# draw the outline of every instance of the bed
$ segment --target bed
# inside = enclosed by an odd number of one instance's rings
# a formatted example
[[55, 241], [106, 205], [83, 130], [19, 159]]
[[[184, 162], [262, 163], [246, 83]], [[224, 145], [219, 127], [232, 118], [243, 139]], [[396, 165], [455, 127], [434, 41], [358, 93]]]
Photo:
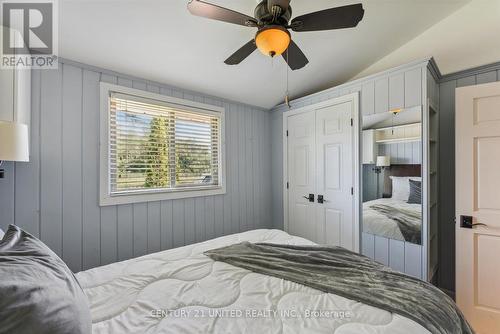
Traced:
[[412, 242], [409, 238], [404, 236], [397, 222], [389, 216], [373, 208], [382, 205], [395, 208], [399, 210], [406, 210], [420, 217], [420, 224], [415, 232], [421, 235], [421, 222], [422, 204], [410, 204], [405, 201], [397, 200], [390, 198], [382, 198], [369, 201], [363, 203], [363, 232], [383, 237], [390, 239], [403, 241]]
[[[81, 272], [76, 275], [89, 301], [93, 325], [93, 334], [160, 333], [326, 333], [345, 334], [380, 333], [430, 333], [420, 325], [405, 317], [332, 294], [325, 293], [293, 282], [259, 274], [221, 262], [212, 260], [202, 253], [208, 250], [244, 241], [296, 245], [315, 245], [309, 241], [278, 230], [255, 230], [238, 234], [226, 236], [200, 243], [153, 254]], [[310, 313], [322, 310], [332, 310], [336, 312], [325, 315]]]

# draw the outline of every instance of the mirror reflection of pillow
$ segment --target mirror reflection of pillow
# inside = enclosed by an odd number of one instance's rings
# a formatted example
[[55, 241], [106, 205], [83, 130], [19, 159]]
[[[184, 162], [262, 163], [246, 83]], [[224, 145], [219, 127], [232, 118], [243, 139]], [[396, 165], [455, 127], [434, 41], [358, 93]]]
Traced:
[[412, 180], [417, 181], [421, 181], [421, 177], [413, 176], [405, 176], [401, 177], [397, 176], [389, 176], [392, 181], [392, 199], [397, 200], [404, 201], [408, 201], [410, 193], [410, 185], [409, 181]]
[[407, 203], [412, 204], [422, 204], [421, 182], [422, 181], [411, 180], [410, 178], [409, 182], [410, 186], [410, 192], [409, 196], [408, 201]]

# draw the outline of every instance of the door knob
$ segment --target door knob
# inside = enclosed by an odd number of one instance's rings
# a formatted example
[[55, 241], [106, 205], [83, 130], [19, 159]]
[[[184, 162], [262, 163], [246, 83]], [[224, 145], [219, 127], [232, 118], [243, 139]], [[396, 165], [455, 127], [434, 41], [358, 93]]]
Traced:
[[314, 202], [314, 194], [310, 194], [308, 196], [304, 196], [302, 197], [306, 199], [310, 202]]
[[330, 202], [328, 200], [324, 199], [324, 195], [318, 195], [318, 199], [317, 200], [319, 204], [324, 204], [322, 203]]
[[471, 216], [460, 215], [460, 226], [463, 228], [468, 228], [470, 229], [474, 227], [475, 226], [487, 226], [486, 224], [480, 223], [473, 223], [473, 217]]

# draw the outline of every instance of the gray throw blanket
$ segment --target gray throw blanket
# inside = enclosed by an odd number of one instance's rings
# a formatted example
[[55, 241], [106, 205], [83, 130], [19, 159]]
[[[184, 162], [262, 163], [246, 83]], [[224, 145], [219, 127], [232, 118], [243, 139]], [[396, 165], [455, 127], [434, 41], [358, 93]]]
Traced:
[[397, 223], [400, 230], [405, 240], [410, 243], [421, 244], [421, 232], [422, 218], [420, 212], [416, 213], [414, 211], [396, 208], [388, 205], [379, 204], [375, 204], [370, 206], [370, 208], [384, 215], [393, 220]]
[[254, 244], [247, 242], [243, 242], [221, 248], [207, 251], [203, 253], [216, 261], [220, 261], [258, 273], [291, 281], [325, 292], [334, 294], [401, 315], [415, 321], [434, 334], [471, 334], [473, 331], [451, 298], [432, 285], [423, 281], [392, 270], [362, 255], [352, 252], [340, 247], [280, 245], [262, 243]]

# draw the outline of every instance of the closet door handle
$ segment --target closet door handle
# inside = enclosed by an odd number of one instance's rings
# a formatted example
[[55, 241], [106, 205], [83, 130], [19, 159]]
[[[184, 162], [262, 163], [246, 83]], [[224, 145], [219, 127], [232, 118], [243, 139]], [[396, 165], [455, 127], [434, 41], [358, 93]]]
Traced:
[[473, 217], [471, 216], [467, 216], [461, 215], [460, 218], [460, 227], [463, 228], [467, 228], [471, 229], [476, 226], [483, 226], [487, 227], [487, 225], [483, 223], [474, 223], [473, 221]]
[[318, 195], [318, 199], [317, 200], [319, 204], [321, 204], [329, 202], [328, 200], [324, 199], [324, 195]]
[[314, 202], [314, 194], [310, 194], [308, 196], [304, 196], [302, 197], [306, 199], [310, 202]]

